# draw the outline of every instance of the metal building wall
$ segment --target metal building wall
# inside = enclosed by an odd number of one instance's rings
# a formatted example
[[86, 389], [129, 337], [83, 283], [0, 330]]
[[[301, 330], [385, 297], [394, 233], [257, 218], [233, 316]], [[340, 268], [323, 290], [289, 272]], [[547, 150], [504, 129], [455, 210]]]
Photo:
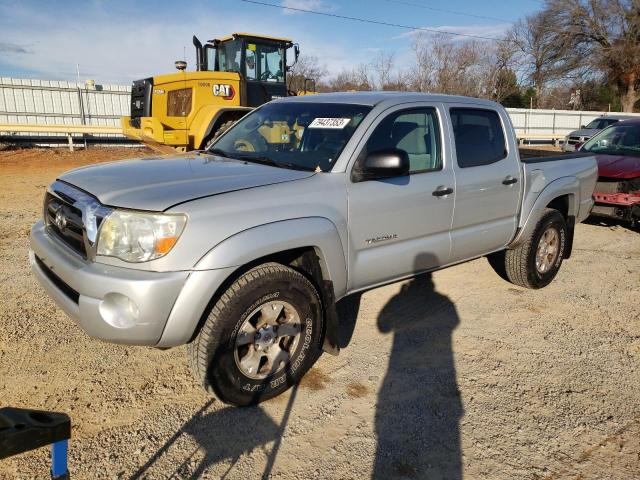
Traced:
[[581, 125], [585, 125], [594, 119], [603, 115], [611, 115], [640, 116], [640, 114], [612, 112], [560, 110], [533, 110], [527, 109], [507, 108], [510, 117], [515, 129], [518, 134], [560, 134], [565, 135], [574, 130], [580, 129]]
[[[21, 79], [2, 77], [0, 81], [0, 123], [51, 125], [86, 125], [119, 126], [121, 116], [130, 114], [130, 86], [107, 84], [103, 85], [97, 84], [92, 86], [80, 83], [49, 80]], [[124, 138], [120, 135], [99, 135], [103, 137]], [[64, 134], [47, 134], [48, 137], [64, 136]], [[11, 135], [28, 135], [23, 132], [15, 132]]]

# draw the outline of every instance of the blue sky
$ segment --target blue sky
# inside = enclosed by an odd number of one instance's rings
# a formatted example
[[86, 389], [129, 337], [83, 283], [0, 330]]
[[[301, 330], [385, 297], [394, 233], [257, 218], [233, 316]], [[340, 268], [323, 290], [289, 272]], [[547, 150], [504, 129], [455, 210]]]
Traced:
[[[192, 67], [194, 56], [190, 38], [194, 33], [202, 40], [219, 37], [235, 31], [245, 31], [290, 37], [299, 43], [303, 54], [315, 55], [331, 74], [370, 60], [380, 50], [394, 52], [398, 68], [410, 60], [412, 35], [406, 29], [356, 22], [246, 3], [239, 0], [180, 1], [152, 0], [131, 1], [87, 0], [14, 1], [0, 0], [0, 76], [68, 80], [76, 79], [76, 64], [80, 64], [80, 81], [90, 78], [100, 83], [116, 83], [129, 84], [134, 79], [173, 71], [173, 61], [183, 58], [185, 46], [187, 60]], [[393, 23], [483, 36], [494, 37], [505, 31], [513, 21], [540, 8], [541, 0], [481, 0], [263, 0], [268, 3]], [[437, 10], [457, 11], [476, 16], [461, 15]]]

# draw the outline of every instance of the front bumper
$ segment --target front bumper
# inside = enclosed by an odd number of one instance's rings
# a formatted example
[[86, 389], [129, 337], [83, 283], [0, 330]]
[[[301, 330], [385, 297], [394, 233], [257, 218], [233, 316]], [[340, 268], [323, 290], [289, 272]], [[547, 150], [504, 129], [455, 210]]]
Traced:
[[612, 218], [625, 221], [637, 221], [640, 217], [640, 192], [622, 193], [600, 193], [596, 192], [593, 194], [595, 201], [595, 205], [590, 215], [596, 216]]
[[123, 133], [127, 138], [145, 143], [165, 145], [169, 145], [174, 147], [183, 146], [187, 146], [189, 143], [188, 131], [184, 128], [176, 129], [167, 129], [156, 117], [140, 117], [140, 128], [131, 125], [130, 117], [126, 116], [121, 118], [121, 125]]
[[174, 305], [189, 276], [188, 271], [158, 273], [111, 266], [97, 263], [87, 262], [57, 240], [49, 236], [43, 222], [39, 221], [32, 229], [30, 238], [31, 250], [29, 255], [32, 269], [38, 281], [61, 308], [91, 336], [110, 342], [141, 345], [156, 345], [160, 340]]

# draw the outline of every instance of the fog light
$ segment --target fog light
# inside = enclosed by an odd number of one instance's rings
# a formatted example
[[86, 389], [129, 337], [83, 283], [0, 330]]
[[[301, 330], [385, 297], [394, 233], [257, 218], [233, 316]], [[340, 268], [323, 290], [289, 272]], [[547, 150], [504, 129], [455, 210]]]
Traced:
[[108, 293], [100, 303], [99, 307], [99, 311], [105, 322], [116, 328], [130, 328], [136, 324], [139, 316], [139, 310], [136, 304], [127, 296], [117, 293]]

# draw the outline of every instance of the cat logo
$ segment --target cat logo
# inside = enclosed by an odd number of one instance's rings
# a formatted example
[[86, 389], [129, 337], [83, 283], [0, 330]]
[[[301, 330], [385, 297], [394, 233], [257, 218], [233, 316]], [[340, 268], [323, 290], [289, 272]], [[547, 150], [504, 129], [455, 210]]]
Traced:
[[217, 97], [221, 97], [226, 100], [231, 100], [235, 97], [235, 92], [232, 86], [227, 84], [213, 84], [213, 95]]

